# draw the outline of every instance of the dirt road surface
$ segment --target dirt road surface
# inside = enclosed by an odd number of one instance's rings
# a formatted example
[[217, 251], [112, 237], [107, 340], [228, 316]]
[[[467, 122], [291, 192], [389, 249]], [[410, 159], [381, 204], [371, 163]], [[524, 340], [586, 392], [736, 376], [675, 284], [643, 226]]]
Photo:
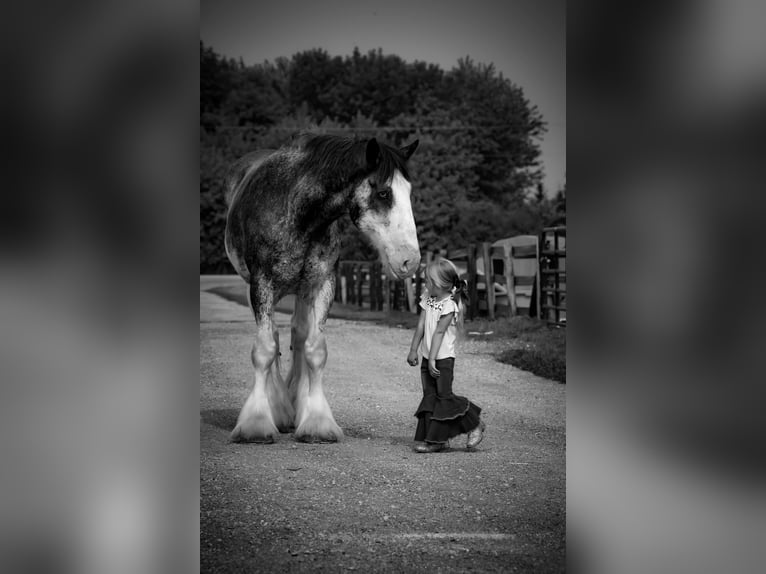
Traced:
[[[253, 380], [250, 352], [254, 327], [249, 309], [207, 291], [218, 280], [203, 276], [200, 285], [200, 420], [201, 572], [563, 572], [565, 566], [565, 386], [495, 361], [496, 342], [468, 340], [462, 343], [456, 363], [454, 390], [481, 405], [488, 432], [475, 452], [465, 451], [465, 435], [452, 440], [450, 452], [418, 454], [411, 450], [416, 421], [413, 415], [422, 394], [418, 370], [405, 363], [413, 331], [331, 318], [326, 327], [329, 357], [325, 375], [325, 393], [346, 439], [336, 444], [304, 444], [283, 433], [273, 445], [233, 444], [227, 439]], [[276, 314], [283, 351], [289, 347], [289, 314]], [[283, 352], [283, 373], [289, 366], [289, 353]]]

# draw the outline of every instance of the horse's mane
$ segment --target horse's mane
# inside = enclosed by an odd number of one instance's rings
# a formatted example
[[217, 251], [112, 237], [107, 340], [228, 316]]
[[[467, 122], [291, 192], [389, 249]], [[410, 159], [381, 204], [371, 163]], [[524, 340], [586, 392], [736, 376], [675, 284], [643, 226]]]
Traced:
[[[344, 171], [349, 169], [349, 157], [357, 158], [359, 167], [366, 165], [365, 154], [366, 147], [369, 140], [323, 134], [315, 134], [308, 132], [302, 132], [295, 137], [291, 145], [301, 150], [307, 154], [307, 163], [316, 166], [316, 169], [334, 171], [339, 170]], [[380, 181], [389, 181], [397, 169], [404, 178], [410, 181], [410, 175], [406, 164], [407, 160], [403, 154], [396, 148], [378, 141], [380, 152], [380, 162], [376, 170]]]

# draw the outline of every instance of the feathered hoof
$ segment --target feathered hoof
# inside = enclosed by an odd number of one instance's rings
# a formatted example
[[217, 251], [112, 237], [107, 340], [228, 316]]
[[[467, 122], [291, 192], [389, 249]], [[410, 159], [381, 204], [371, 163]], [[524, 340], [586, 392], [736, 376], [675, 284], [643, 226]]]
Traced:
[[332, 420], [316, 418], [312, 417], [303, 422], [296, 430], [294, 437], [296, 441], [307, 443], [333, 443], [338, 442], [343, 439], [343, 433], [339, 426]]
[[247, 437], [241, 434], [241, 432], [233, 431], [230, 436], [230, 442], [235, 443], [262, 444], [273, 444], [275, 441], [272, 436], [260, 437]]
[[230, 435], [230, 442], [241, 443], [270, 444], [275, 442], [275, 437], [279, 431], [273, 424], [262, 421], [260, 422], [251, 422], [238, 424]]

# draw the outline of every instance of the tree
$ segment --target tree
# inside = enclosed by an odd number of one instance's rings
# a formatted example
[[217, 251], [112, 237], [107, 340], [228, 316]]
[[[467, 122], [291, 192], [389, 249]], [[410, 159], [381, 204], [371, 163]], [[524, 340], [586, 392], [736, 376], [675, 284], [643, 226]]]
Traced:
[[233, 269], [229, 264], [224, 245], [224, 238], [227, 210], [223, 185], [228, 166], [233, 159], [227, 156], [226, 152], [207, 141], [201, 145], [200, 170], [200, 273], [232, 273]]
[[502, 201], [510, 195], [523, 195], [543, 178], [539, 163], [540, 149], [536, 140], [546, 131], [541, 112], [524, 97], [522, 88], [513, 85], [496, 72], [493, 65], [475, 64], [467, 57], [458, 61], [458, 66], [445, 76], [445, 88], [440, 98], [449, 103], [454, 114], [472, 127], [477, 146], [482, 156], [482, 162], [477, 166], [478, 188], [481, 194], [491, 200]]
[[318, 121], [331, 116], [332, 99], [339, 93], [337, 86], [345, 75], [343, 61], [340, 57], [331, 58], [325, 50], [319, 49], [314, 49], [298, 53], [293, 56], [289, 70], [289, 101], [291, 109], [295, 110], [306, 104], [311, 115]]
[[224, 116], [231, 118], [233, 125], [255, 127], [273, 125], [286, 115], [288, 108], [285, 96], [287, 89], [287, 78], [281, 76], [277, 68], [265, 63], [264, 65], [254, 66], [250, 68], [240, 68], [232, 81], [232, 88], [222, 106]]
[[222, 104], [231, 91], [236, 73], [236, 67], [233, 61], [227, 60], [217, 55], [212, 48], [205, 48], [204, 44], [200, 41], [200, 114], [201, 126], [210, 130], [221, 124], [220, 112]]
[[554, 205], [554, 211], [556, 215], [555, 224], [558, 225], [566, 225], [566, 181], [556, 194], [553, 201]]

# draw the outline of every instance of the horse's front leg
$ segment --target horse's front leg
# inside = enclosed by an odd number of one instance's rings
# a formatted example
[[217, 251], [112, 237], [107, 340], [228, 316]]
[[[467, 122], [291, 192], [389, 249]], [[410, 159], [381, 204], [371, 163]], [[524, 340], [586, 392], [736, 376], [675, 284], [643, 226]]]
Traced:
[[254, 385], [242, 408], [236, 425], [230, 436], [231, 440], [237, 442], [248, 442], [271, 443], [280, 430], [286, 433], [293, 424], [294, 411], [286, 392], [279, 370], [279, 350], [278, 337], [272, 320], [273, 306], [273, 293], [270, 284], [264, 280], [254, 279], [250, 287], [250, 302], [256, 321], [256, 333], [251, 355], [254, 372]]
[[303, 361], [303, 368], [294, 367], [297, 380], [292, 382], [295, 386], [296, 440], [307, 442], [335, 442], [342, 439], [343, 435], [341, 428], [337, 425], [323, 391], [323, 373], [327, 358], [327, 346], [324, 331], [325, 324], [334, 293], [334, 279], [329, 277], [310, 297], [306, 304], [296, 305], [295, 332], [297, 336], [293, 343], [294, 347], [300, 346], [300, 350], [294, 354], [295, 358]]

